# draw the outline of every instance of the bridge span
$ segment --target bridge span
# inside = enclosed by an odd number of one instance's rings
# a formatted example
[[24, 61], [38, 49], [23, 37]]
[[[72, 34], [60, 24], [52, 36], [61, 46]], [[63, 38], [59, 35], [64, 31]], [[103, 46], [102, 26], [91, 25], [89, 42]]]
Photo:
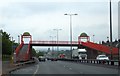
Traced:
[[[71, 42], [69, 41], [32, 41], [29, 43], [33, 46], [71, 46]], [[79, 45], [78, 41], [72, 41], [72, 46], [77, 46], [78, 48], [78, 43]]]
[[[70, 41], [40, 41], [32, 40], [32, 39], [31, 35], [27, 34], [23, 34], [21, 38], [21, 43], [17, 48], [15, 51], [16, 62], [17, 61], [26, 61], [30, 59], [31, 57], [31, 50], [32, 46], [66, 46], [64, 47], [69, 46], [67, 47], [72, 46], [70, 45], [75, 46], [79, 48], [81, 48], [92, 49], [89, 51], [93, 50], [91, 51], [94, 53], [87, 56], [93, 55], [99, 51], [109, 55], [112, 54], [113, 55], [118, 55], [118, 48], [114, 47], [112, 47], [112, 52], [111, 54], [110, 48], [110, 46], [106, 46], [104, 45], [91, 42], [90, 41], [89, 36], [86, 36], [86, 37], [83, 35], [78, 37], [78, 41], [72, 41], [72, 45], [71, 43]], [[24, 43], [23, 38], [30, 38], [30, 42], [27, 44]], [[81, 41], [81, 39], [82, 39], [85, 38], [88, 40], [85, 42]]]
[[[17, 59], [18, 57], [20, 61], [22, 57], [23, 61], [25, 59], [26, 61], [28, 56], [31, 57], [29, 55], [31, 47], [34, 46], [65, 46], [66, 48], [66, 46], [70, 47], [71, 45], [71, 43], [68, 41], [58, 41], [60, 42], [54, 41], [31, 41], [30, 43], [26, 45], [27, 44], [21, 43], [17, 49], [16, 50], [16, 55], [18, 56]], [[107, 54], [111, 54], [110, 49], [110, 48], [111, 47], [100, 44], [98, 44], [91, 42], [81, 42], [81, 44], [78, 43], [80, 42], [74, 41], [72, 43], [72, 46], [75, 46], [80, 48], [81, 47], [89, 48], [95, 50], [93, 51], [98, 51], [103, 52]], [[117, 55], [118, 53], [118, 48], [113, 47], [112, 49], [113, 49], [112, 53], [113, 55]], [[22, 50], [24, 50], [23, 56], [22, 53], [20, 53], [20, 51], [23, 52]], [[26, 49], [27, 53], [25, 55], [25, 51]], [[25, 44], [26, 47], [24, 47]], [[19, 57], [18, 55], [19, 53]]]

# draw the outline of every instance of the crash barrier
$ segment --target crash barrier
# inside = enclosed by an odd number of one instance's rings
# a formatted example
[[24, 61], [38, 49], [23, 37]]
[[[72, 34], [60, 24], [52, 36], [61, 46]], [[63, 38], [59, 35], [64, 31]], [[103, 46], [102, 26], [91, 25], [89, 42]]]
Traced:
[[35, 63], [35, 61], [33, 60], [31, 61], [24, 62], [20, 63], [17, 63], [16, 66], [23, 66], [23, 65]]
[[65, 61], [78, 62], [83, 63], [87, 63], [98, 64], [102, 64], [111, 65], [120, 66], [120, 60], [102, 60], [90, 59], [80, 59], [82, 60], [78, 59], [59, 59], [57, 60]]

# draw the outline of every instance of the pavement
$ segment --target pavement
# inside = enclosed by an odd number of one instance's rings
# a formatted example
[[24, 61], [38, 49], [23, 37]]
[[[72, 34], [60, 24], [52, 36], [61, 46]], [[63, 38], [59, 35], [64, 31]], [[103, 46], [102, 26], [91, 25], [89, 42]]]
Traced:
[[15, 66], [17, 65], [13, 64], [9, 61], [3, 61], [2, 64], [2, 76], [6, 75], [4, 74], [9, 74], [10, 71], [19, 67], [21, 66]]
[[[0, 76], [9, 76], [10, 72], [11, 72], [24, 67], [26, 67], [29, 66], [25, 64], [29, 64], [31, 61], [30, 62], [18, 63], [14, 64], [9, 61], [3, 61], [2, 64], [2, 75]], [[25, 65], [26, 66], [24, 66], [24, 65]]]

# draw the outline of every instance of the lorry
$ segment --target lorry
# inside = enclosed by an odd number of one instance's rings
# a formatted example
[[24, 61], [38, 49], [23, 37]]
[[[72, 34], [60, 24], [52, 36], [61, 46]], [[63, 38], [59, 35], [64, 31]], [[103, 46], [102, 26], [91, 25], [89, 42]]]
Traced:
[[73, 50], [72, 51], [72, 58], [75, 59], [87, 59], [87, 50], [85, 49], [75, 49]]

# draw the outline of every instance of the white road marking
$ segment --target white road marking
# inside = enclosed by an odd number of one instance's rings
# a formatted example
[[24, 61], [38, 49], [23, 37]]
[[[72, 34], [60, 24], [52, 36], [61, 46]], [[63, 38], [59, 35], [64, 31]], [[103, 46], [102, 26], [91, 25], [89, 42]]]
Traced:
[[37, 65], [37, 68], [33, 75], [34, 76], [36, 76], [34, 75], [38, 72], [39, 68], [39, 65]]
[[68, 68], [71, 70], [72, 70], [72, 68]]
[[67, 69], [71, 70], [73, 69], [69, 67], [64, 65], [64, 68], [69, 68]]

